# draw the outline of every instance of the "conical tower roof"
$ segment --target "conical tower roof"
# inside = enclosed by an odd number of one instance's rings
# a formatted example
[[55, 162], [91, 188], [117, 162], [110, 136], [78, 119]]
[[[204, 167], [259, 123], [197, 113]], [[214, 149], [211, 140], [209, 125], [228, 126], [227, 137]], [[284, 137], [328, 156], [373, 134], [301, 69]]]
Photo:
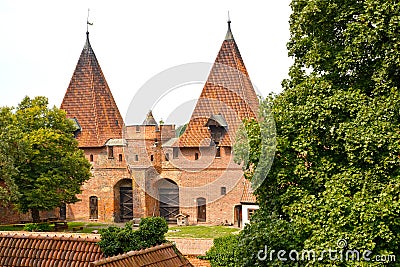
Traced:
[[247, 71], [237, 45], [233, 37], [230, 25], [231, 21], [228, 21], [228, 30], [224, 40], [193, 112], [189, 123], [185, 132], [180, 138], [179, 145], [185, 147], [190, 147], [207, 146], [211, 137], [207, 125], [209, 119], [217, 115], [226, 120], [228, 126], [228, 130], [220, 143], [221, 146], [232, 146], [237, 129], [245, 118], [255, 118], [258, 111], [258, 99], [251, 82]]
[[97, 59], [89, 41], [89, 33], [87, 32], [87, 38], [69, 85], [61, 105], [61, 109], [66, 110], [68, 118], [75, 118], [81, 127], [81, 131], [77, 137], [80, 147], [100, 147], [104, 145], [109, 138], [122, 138], [122, 134], [123, 120], [114, 99]]
[[147, 115], [145, 120], [143, 121], [142, 125], [147, 125], [145, 126], [151, 125], [156, 126], [158, 125], [155, 119], [154, 118], [154, 117], [151, 110], [150, 110]]

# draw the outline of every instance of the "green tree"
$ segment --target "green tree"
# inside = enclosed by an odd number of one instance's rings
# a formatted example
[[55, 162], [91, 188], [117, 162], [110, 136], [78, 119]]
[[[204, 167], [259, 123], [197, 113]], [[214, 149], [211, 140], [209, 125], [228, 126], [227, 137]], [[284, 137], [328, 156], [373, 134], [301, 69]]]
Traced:
[[34, 222], [40, 221], [39, 211], [46, 210], [51, 210], [63, 203], [74, 203], [78, 201], [76, 195], [81, 192], [81, 185], [90, 178], [90, 165], [79, 148], [73, 134], [74, 128], [73, 124], [66, 116], [65, 112], [55, 107], [49, 109], [47, 98], [39, 97], [32, 99], [26, 96], [16, 109], [0, 108], [0, 120], [2, 131], [0, 135], [1, 144], [0, 155], [2, 162], [8, 168], [1, 168], [2, 179], [7, 186], [2, 191], [4, 200], [4, 192], [9, 194], [8, 200], [12, 202], [21, 213], [30, 211]]
[[[349, 1], [293, 0], [291, 4], [293, 13], [290, 18], [291, 37], [288, 44], [289, 54], [295, 59], [289, 73], [290, 78], [283, 82], [284, 91], [273, 100], [272, 111], [276, 122], [277, 142], [275, 158], [270, 171], [264, 182], [256, 191], [261, 210], [253, 217], [253, 221], [241, 234], [239, 253], [240, 266], [294, 265], [290, 262], [258, 260], [256, 254], [267, 245], [271, 249], [299, 250], [310, 249], [320, 252], [325, 249], [342, 249], [337, 243], [339, 239], [346, 239], [347, 245], [342, 251], [356, 249], [361, 251], [372, 250], [372, 256], [394, 254], [399, 260], [400, 242], [400, 112], [400, 51], [399, 47], [400, 21], [400, 3], [396, 1], [370, 0], [366, 1]], [[331, 262], [326, 256], [322, 262], [299, 261], [299, 265], [362, 265], [366, 262], [348, 261]], [[369, 266], [383, 264], [368, 262]]]
[[165, 236], [168, 230], [168, 225], [165, 219], [160, 217], [149, 217], [145, 218], [142, 218], [139, 225], [139, 229], [135, 230], [132, 226], [131, 222], [126, 223], [124, 228], [120, 228], [116, 226], [111, 226], [105, 229], [100, 230], [101, 237], [101, 241], [98, 243], [103, 253], [107, 256], [113, 256], [135, 250], [140, 250], [167, 242]]

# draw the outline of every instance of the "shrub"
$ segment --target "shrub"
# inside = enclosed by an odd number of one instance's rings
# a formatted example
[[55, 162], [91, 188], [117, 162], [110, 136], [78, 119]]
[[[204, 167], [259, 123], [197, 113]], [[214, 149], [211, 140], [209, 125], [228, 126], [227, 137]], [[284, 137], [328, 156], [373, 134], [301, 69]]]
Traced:
[[31, 232], [45, 232], [50, 231], [50, 227], [48, 223], [29, 223], [24, 226], [23, 230]]
[[165, 219], [158, 217], [148, 217], [141, 220], [138, 230], [134, 230], [131, 222], [127, 223], [123, 229], [115, 226], [111, 226], [105, 229], [100, 229], [101, 241], [98, 243], [103, 253], [107, 256], [112, 256], [128, 252], [129, 251], [142, 249], [157, 245], [166, 242], [165, 235], [168, 230], [168, 225]]
[[214, 243], [210, 250], [206, 252], [206, 257], [203, 258], [210, 260], [211, 266], [214, 267], [235, 267], [235, 261], [237, 253], [238, 243], [239, 239], [237, 235], [232, 234], [227, 236], [221, 237], [214, 239]]
[[168, 225], [165, 219], [160, 217], [148, 217], [142, 219], [139, 225], [138, 233], [140, 237], [142, 247], [150, 247], [156, 245], [161, 244], [166, 242], [165, 235], [168, 231]]

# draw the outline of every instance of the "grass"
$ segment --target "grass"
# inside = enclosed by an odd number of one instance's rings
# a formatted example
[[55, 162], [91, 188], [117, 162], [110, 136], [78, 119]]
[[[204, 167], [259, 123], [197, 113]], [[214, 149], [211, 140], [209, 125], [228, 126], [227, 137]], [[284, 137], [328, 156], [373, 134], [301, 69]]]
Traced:
[[105, 228], [106, 228], [112, 224], [99, 223], [95, 223], [77, 222], [68, 222], [68, 230], [66, 230], [66, 232], [83, 233], [91, 233], [95, 230], [99, 230]]
[[24, 227], [24, 225], [0, 225], [0, 231], [22, 231]]
[[[64, 230], [63, 232], [82, 233], [92, 233], [92, 231], [101, 229], [110, 226], [110, 224], [100, 223], [96, 223], [76, 222], [68, 222], [68, 230]], [[23, 231], [24, 229], [24, 225], [22, 224], [17, 224], [15, 225], [0, 225], [0, 231]], [[53, 229], [54, 225], [50, 221], [49, 225], [50, 224], [51, 229]]]
[[[228, 235], [232, 233], [238, 233], [239, 229], [233, 227], [223, 226], [209, 226], [198, 225], [194, 226], [170, 226], [165, 238], [215, 238], [224, 236]], [[63, 232], [80, 233], [91, 233], [95, 230], [99, 230], [107, 227], [113, 224], [100, 223], [76, 222], [68, 222], [68, 229]], [[18, 224], [16, 225], [0, 225], [0, 231], [23, 231], [23, 224]], [[53, 226], [50, 222], [50, 226], [53, 227]]]
[[166, 238], [216, 238], [239, 232], [239, 229], [231, 227], [223, 226], [200, 226], [170, 226], [167, 235], [166, 233]]

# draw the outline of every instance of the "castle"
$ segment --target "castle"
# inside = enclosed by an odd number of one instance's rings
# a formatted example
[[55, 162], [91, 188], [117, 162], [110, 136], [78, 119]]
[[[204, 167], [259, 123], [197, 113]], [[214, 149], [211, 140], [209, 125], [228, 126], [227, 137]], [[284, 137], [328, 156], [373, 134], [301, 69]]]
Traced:
[[59, 219], [112, 222], [122, 222], [149, 216], [160, 216], [171, 222], [175, 222], [178, 214], [187, 218], [189, 224], [232, 224], [241, 226], [248, 221], [253, 211], [258, 208], [248, 182], [244, 179], [241, 166], [233, 162], [233, 145], [236, 133], [244, 118], [255, 118], [258, 110], [258, 100], [228, 22], [228, 29], [224, 40], [184, 133], [177, 138], [175, 126], [157, 123], [150, 111], [141, 125], [125, 125], [89, 40], [89, 32], [86, 33], [86, 41], [60, 108], [65, 110], [68, 118], [74, 121], [76, 128], [75, 135], [82, 150], [92, 165], [92, 178], [83, 185], [82, 192], [78, 197], [81, 201], [60, 207], [56, 214]]

